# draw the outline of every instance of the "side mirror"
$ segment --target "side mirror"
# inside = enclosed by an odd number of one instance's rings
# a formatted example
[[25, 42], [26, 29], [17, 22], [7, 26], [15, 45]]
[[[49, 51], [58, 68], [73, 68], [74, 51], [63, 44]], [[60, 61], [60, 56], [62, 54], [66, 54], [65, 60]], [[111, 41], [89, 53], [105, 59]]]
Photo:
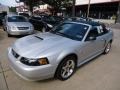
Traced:
[[95, 36], [91, 36], [87, 39], [90, 41], [92, 41], [96, 40], [96, 37]]

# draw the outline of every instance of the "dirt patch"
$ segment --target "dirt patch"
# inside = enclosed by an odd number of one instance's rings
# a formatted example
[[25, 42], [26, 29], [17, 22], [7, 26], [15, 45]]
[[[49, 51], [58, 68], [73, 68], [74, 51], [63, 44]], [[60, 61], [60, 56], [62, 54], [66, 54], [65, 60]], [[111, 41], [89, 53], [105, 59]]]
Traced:
[[4, 39], [5, 35], [5, 31], [4, 33], [2, 27], [0, 27], [0, 41]]

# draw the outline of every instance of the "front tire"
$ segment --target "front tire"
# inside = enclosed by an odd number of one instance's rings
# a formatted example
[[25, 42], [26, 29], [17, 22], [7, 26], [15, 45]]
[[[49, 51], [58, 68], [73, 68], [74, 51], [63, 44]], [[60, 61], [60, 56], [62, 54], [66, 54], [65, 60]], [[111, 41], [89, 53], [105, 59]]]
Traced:
[[3, 25], [3, 30], [6, 31], [6, 29]]
[[64, 81], [62, 80], [67, 80], [69, 78], [73, 75], [76, 69], [76, 61], [75, 63], [76, 59], [77, 58], [70, 56], [69, 56], [65, 58], [59, 65], [56, 72], [56, 75], [55, 75], [57, 79], [61, 80]]
[[8, 37], [9, 37], [13, 36], [11, 35], [8, 33], [7, 32]]

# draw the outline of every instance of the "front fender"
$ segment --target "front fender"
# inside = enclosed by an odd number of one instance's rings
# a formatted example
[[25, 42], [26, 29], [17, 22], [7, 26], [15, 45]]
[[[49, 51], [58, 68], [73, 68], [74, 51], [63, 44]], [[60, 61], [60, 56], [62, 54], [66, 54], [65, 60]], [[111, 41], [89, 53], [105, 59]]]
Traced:
[[56, 59], [58, 66], [60, 62], [67, 56], [71, 54], [74, 54], [78, 56], [76, 50], [68, 50], [61, 52], [59, 56], [57, 57], [57, 61]]

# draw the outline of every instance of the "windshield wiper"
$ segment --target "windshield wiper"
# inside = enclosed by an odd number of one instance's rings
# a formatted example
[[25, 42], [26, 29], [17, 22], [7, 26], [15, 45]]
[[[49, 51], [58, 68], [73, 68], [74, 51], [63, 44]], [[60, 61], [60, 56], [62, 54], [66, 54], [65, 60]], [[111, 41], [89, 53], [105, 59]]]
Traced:
[[37, 38], [42, 40], [44, 39], [38, 36], [34, 36]]

